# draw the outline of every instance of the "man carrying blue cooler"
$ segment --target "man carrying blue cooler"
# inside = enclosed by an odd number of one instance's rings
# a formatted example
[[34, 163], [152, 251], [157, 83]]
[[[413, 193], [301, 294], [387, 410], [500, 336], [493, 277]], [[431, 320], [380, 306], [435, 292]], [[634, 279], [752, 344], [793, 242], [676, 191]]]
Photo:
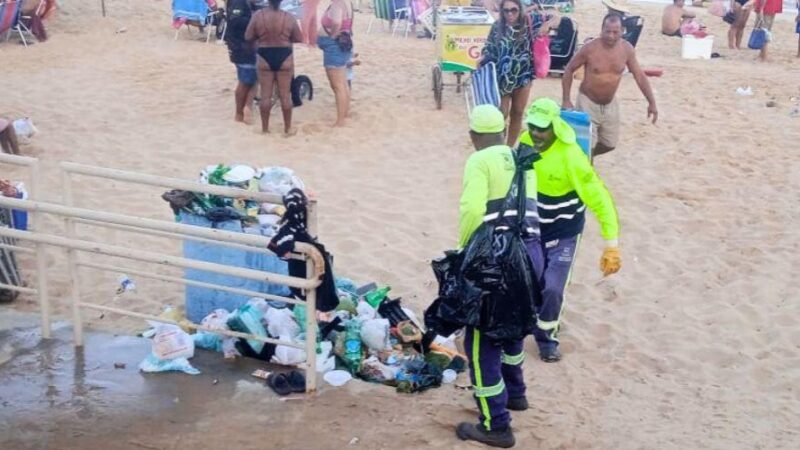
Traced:
[[[506, 448], [514, 446], [515, 440], [510, 425], [510, 410], [520, 411], [528, 408], [522, 366], [524, 359], [523, 338], [499, 341], [488, 338], [479, 328], [467, 327], [464, 344], [469, 363], [470, 374], [479, 411], [479, 423], [462, 422], [457, 426], [456, 435], [463, 440], [473, 440], [490, 446]], [[463, 191], [460, 202], [459, 247], [465, 248], [475, 232], [484, 221], [489, 222], [509, 212], [501, 210], [516, 170], [514, 152], [505, 142], [505, 120], [501, 111], [493, 105], [479, 105], [474, 108], [470, 117], [470, 136], [476, 152], [469, 157], [464, 170]], [[526, 170], [525, 177], [527, 208], [522, 236], [536, 279], [540, 278], [543, 265], [542, 246], [539, 240], [539, 227], [536, 218], [536, 173], [532, 170]]]
[[557, 337], [566, 286], [568, 285], [575, 256], [585, 222], [584, 213], [587, 207], [594, 213], [600, 223], [602, 235], [606, 243], [600, 262], [600, 268], [605, 277], [620, 270], [621, 261], [618, 246], [619, 223], [611, 195], [593, 169], [589, 159], [577, 143], [575, 131], [560, 116], [561, 109], [556, 102], [548, 98], [540, 98], [533, 102], [527, 113], [526, 122], [529, 129], [520, 136], [520, 147], [529, 146], [542, 157], [534, 165], [537, 182], [537, 202], [544, 258], [544, 273], [540, 280], [542, 288], [542, 306], [537, 314], [537, 326], [534, 334], [543, 362], [558, 362], [561, 358]]

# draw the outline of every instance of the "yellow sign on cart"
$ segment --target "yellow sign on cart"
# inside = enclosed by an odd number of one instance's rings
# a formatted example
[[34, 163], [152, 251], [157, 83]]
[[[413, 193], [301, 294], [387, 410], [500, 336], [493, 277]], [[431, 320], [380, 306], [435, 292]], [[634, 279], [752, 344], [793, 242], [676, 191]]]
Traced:
[[453, 25], [443, 24], [440, 33], [440, 58], [443, 71], [456, 72], [470, 72], [476, 68], [489, 31], [490, 26], [482, 25]]

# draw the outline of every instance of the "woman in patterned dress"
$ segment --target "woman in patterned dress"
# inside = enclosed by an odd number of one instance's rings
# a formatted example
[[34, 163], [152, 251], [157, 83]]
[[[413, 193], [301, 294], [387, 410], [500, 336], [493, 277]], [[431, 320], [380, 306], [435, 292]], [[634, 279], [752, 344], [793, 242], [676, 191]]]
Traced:
[[500, 9], [500, 19], [493, 24], [482, 52], [482, 64], [494, 62], [496, 66], [499, 90], [501, 97], [501, 109], [509, 121], [507, 140], [508, 145], [513, 146], [519, 136], [521, 128], [523, 115], [526, 109], [534, 74], [532, 58], [530, 18], [525, 13], [520, 0], [503, 0]]

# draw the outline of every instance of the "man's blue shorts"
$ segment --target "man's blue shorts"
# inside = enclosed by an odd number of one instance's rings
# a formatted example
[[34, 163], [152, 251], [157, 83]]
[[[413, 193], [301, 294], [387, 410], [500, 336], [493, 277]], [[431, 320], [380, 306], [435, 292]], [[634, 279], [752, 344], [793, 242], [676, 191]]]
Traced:
[[352, 52], [346, 52], [342, 51], [337, 42], [332, 38], [328, 36], [319, 36], [316, 43], [323, 52], [323, 64], [325, 68], [344, 68], [351, 59], [352, 57]]
[[237, 73], [238, 81], [243, 84], [249, 86], [255, 85], [257, 81], [257, 73], [255, 64], [236, 64]]

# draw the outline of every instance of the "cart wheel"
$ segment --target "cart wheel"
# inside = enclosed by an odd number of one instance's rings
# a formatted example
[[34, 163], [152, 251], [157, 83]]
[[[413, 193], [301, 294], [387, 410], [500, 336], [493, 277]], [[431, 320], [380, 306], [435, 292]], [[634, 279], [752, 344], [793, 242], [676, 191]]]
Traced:
[[437, 65], [432, 68], [432, 84], [434, 96], [435, 103], [438, 110], [442, 109], [442, 100], [443, 88], [442, 73], [441, 68]]

